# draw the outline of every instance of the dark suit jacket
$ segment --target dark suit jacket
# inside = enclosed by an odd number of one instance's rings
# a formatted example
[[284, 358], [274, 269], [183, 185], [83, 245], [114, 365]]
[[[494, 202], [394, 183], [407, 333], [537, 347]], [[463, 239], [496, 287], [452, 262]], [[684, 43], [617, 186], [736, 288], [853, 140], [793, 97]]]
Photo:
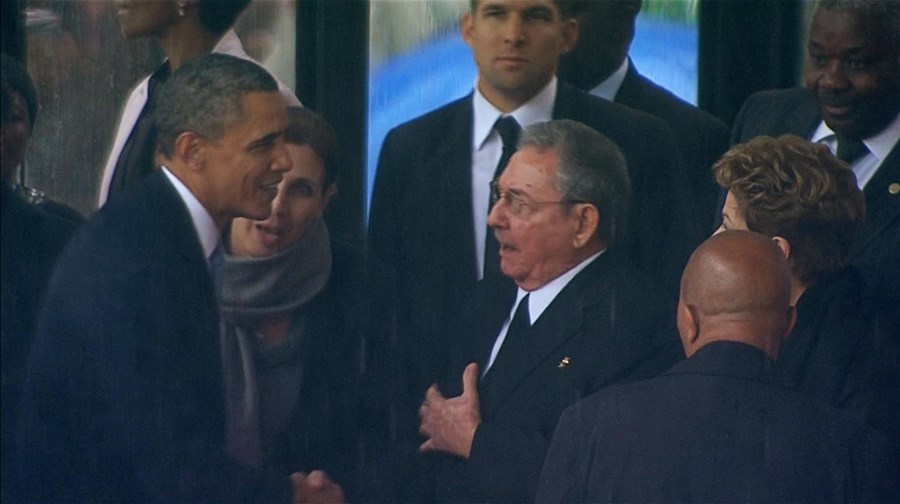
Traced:
[[[533, 500], [543, 459], [558, 418], [566, 407], [606, 385], [654, 376], [684, 356], [674, 328], [671, 306], [643, 276], [624, 264], [610, 249], [582, 271], [563, 289], [529, 330], [520, 336], [528, 339], [529, 354], [502, 368], [499, 358], [479, 383], [481, 424], [476, 431], [469, 460], [437, 454], [437, 492], [439, 500], [459, 502], [529, 502]], [[455, 338], [463, 349], [439, 387], [448, 398], [460, 394], [462, 371], [468, 362], [477, 362], [483, 371], [494, 343], [515, 299], [516, 287], [509, 279], [486, 279], [480, 284], [467, 315], [456, 326]]]
[[607, 389], [569, 408], [560, 420], [541, 475], [537, 502], [891, 502], [898, 496], [888, 483], [896, 466], [884, 437], [839, 411], [772, 382], [771, 363], [761, 351], [741, 343], [713, 342], [656, 379]]
[[821, 280], [804, 291], [797, 304], [797, 320], [795, 326], [778, 353], [777, 366], [781, 382], [848, 412], [889, 436], [896, 446], [900, 447], [900, 354], [900, 339], [888, 334], [883, 313], [864, 297], [862, 281], [855, 268], [849, 267], [839, 275]]
[[668, 124], [674, 134], [683, 157], [684, 165], [689, 187], [698, 232], [702, 235], [699, 240], [705, 239], [713, 229], [713, 220], [719, 188], [712, 174], [712, 165], [729, 149], [729, 128], [723, 121], [683, 100], [639, 73], [632, 60], [620, 88], [615, 97], [616, 102], [661, 118]]
[[[473, 225], [471, 175], [473, 113], [471, 94], [390, 131], [383, 144], [374, 188], [369, 225], [369, 249], [376, 301], [372, 312], [377, 316], [395, 316], [394, 320], [373, 322], [376, 331], [395, 324], [397, 343], [394, 370], [400, 374], [400, 389], [408, 405], [417, 405], [427, 387], [445, 366], [447, 348], [437, 345], [437, 335], [445, 328], [455, 326], [459, 307], [475, 286], [477, 276]], [[585, 123], [615, 141], [624, 152], [632, 185], [631, 215], [625, 247], [628, 255], [650, 278], [674, 288], [693, 245], [686, 227], [691, 225], [676, 187], [682, 181], [677, 149], [670, 131], [658, 118], [591, 96], [560, 81], [553, 116]], [[400, 430], [416, 431], [410, 425]]]
[[280, 492], [279, 496], [267, 495], [262, 475], [253, 474], [227, 461], [224, 450], [223, 392], [217, 309], [208, 266], [186, 207], [162, 172], [156, 171], [130, 193], [100, 210], [75, 236], [60, 260], [50, 285], [28, 370], [20, 431], [26, 498], [59, 501], [216, 501], [288, 498], [287, 478], [273, 479], [271, 490]]
[[[900, 142], [892, 150], [864, 189], [867, 211], [866, 221], [851, 253], [851, 262], [858, 267], [866, 282], [869, 294], [876, 297], [886, 313], [900, 314], [900, 256], [897, 252], [900, 248], [900, 193], [896, 189], [900, 183]], [[732, 143], [741, 143], [760, 135], [777, 136], [790, 133], [808, 139], [822, 119], [819, 106], [811, 94], [802, 88], [758, 92], [747, 99], [735, 120], [732, 136]], [[895, 315], [892, 324], [900, 332], [900, 315]], [[893, 194], [888, 188], [895, 187]]]
[[32, 342], [37, 318], [55, 261], [76, 228], [76, 223], [45, 212], [38, 205], [30, 204], [5, 183], [0, 183], [2, 190], [2, 214], [0, 246], [0, 273], [2, 289], [0, 337], [2, 363], [0, 367], [2, 390], [2, 429], [2, 464], [3, 478], [2, 493], [4, 502], [11, 488], [6, 485], [9, 472], [13, 465], [16, 424], [28, 355]]

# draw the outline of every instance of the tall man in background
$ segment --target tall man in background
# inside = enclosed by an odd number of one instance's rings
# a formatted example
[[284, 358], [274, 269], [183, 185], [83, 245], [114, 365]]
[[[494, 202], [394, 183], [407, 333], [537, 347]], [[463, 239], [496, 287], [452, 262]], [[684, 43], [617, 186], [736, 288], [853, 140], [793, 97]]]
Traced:
[[727, 150], [729, 143], [729, 130], [724, 122], [694, 106], [642, 75], [628, 53], [635, 35], [635, 22], [642, 6], [642, 0], [576, 0], [581, 35], [575, 48], [561, 58], [559, 74], [561, 78], [594, 95], [647, 113], [664, 120], [672, 129], [682, 154], [690, 192], [686, 197], [690, 202], [698, 232], [705, 235], [712, 231], [718, 188], [711, 174], [711, 166]]
[[733, 143], [741, 143], [760, 135], [777, 136], [788, 133], [825, 144], [852, 168], [865, 195], [866, 221], [851, 251], [850, 260], [862, 273], [870, 295], [879, 299], [885, 312], [895, 314], [893, 323], [896, 333], [900, 333], [900, 275], [900, 168], [900, 52], [900, 3], [889, 1], [848, 0], [820, 0], [815, 9], [807, 43], [808, 55], [804, 68], [805, 87], [756, 93], [746, 101], [735, 121], [732, 136]]

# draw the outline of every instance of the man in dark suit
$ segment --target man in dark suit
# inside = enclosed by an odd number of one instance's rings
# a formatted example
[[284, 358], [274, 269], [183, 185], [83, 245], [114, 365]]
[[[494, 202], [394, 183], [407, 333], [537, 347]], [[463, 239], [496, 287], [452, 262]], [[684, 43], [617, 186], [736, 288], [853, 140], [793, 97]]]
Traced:
[[[852, 168], [865, 195], [867, 215], [863, 228], [851, 252], [851, 262], [860, 269], [871, 293], [882, 301], [884, 312], [900, 313], [900, 260], [897, 253], [900, 248], [900, 110], [900, 5], [896, 2], [828, 1], [817, 3], [808, 39], [808, 56], [804, 69], [805, 88], [767, 91], [752, 95], [743, 106], [735, 121], [732, 137], [733, 143], [741, 143], [760, 135], [777, 136], [788, 133], [825, 144]], [[900, 320], [893, 327], [900, 332]]]
[[791, 272], [785, 258], [769, 238], [747, 231], [727, 231], [711, 238], [697, 249], [684, 272], [677, 319], [682, 342], [688, 358], [658, 378], [609, 388], [569, 408], [560, 420], [542, 472], [537, 502], [891, 502], [897, 500], [895, 462], [885, 437], [840, 412], [772, 381], [772, 364], [796, 317], [790, 303]]
[[477, 0], [462, 21], [462, 36], [472, 49], [479, 73], [474, 93], [392, 130], [383, 144], [372, 200], [368, 234], [371, 269], [377, 301], [373, 306], [375, 330], [394, 329], [395, 370], [400, 373], [398, 394], [403, 404], [401, 416], [414, 421], [414, 410], [421, 393], [445, 366], [448, 348], [438, 344], [437, 336], [445, 328], [455, 326], [457, 312], [480, 278], [496, 274], [497, 248], [486, 226], [490, 181], [500, 173], [504, 156], [515, 149], [515, 138], [503, 140], [494, 122], [513, 119], [521, 126], [563, 117], [585, 123], [617, 143], [625, 156], [633, 194], [627, 225], [623, 220], [623, 254], [654, 281], [675, 291], [680, 271], [693, 246], [690, 219], [685, 212], [684, 192], [672, 189], [684, 183], [676, 146], [669, 128], [657, 118], [588, 95], [554, 78], [558, 57], [574, 45], [578, 29], [569, 2], [562, 0]]
[[628, 54], [635, 32], [635, 21], [642, 5], [642, 0], [576, 0], [580, 28], [580, 37], [574, 49], [561, 57], [559, 74], [561, 78], [594, 95], [653, 115], [665, 121], [673, 131], [683, 158], [690, 191], [688, 197], [692, 204], [693, 215], [702, 239], [712, 231], [718, 188], [711, 175], [711, 166], [729, 147], [729, 128], [724, 122], [690, 104], [641, 74]]
[[[235, 216], [266, 219], [283, 173], [290, 165], [282, 137], [287, 124], [285, 103], [272, 76], [255, 64], [231, 56], [209, 55], [183, 65], [161, 89], [157, 111], [161, 167], [131, 192], [100, 210], [73, 239], [60, 261], [50, 286], [29, 366], [20, 432], [24, 456], [26, 499], [61, 501], [207, 501], [288, 500], [292, 494], [288, 475], [258, 474], [227, 459], [224, 444], [223, 392], [217, 309], [208, 259], [216, 249], [222, 227]], [[306, 482], [297, 474], [294, 490]]]
[[445, 379], [429, 389], [420, 408], [420, 432], [427, 438], [419, 450], [436, 454], [436, 499], [463, 502], [532, 502], [546, 448], [559, 415], [569, 405], [607, 384], [649, 377], [667, 368], [681, 356], [671, 319], [670, 304], [644, 276], [629, 266], [617, 250], [622, 231], [620, 218], [626, 214], [629, 182], [620, 152], [608, 139], [582, 124], [562, 119], [527, 127], [518, 149], [503, 175], [492, 185], [496, 202], [487, 220], [500, 244], [500, 267], [504, 277], [488, 277], [477, 287], [469, 311], [456, 326], [452, 336], [461, 350]]

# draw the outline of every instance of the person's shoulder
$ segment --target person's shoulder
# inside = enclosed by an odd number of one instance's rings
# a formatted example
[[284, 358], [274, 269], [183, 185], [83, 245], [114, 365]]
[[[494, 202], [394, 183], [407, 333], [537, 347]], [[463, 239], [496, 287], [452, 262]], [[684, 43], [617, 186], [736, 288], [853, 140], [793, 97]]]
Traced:
[[447, 134], [447, 128], [463, 117], [471, 118], [472, 110], [472, 98], [470, 94], [464, 97], [454, 100], [440, 107], [400, 124], [390, 130], [388, 137], [392, 138], [421, 137], [427, 136], [442, 137]]
[[[639, 88], [640, 98], [633, 102], [629, 100], [626, 94], [622, 104], [634, 107], [663, 118], [672, 123], [690, 123], [698, 127], [714, 130], [719, 130], [721, 134], [727, 136], [728, 132], [728, 127], [722, 120], [684, 100], [669, 90], [642, 75], [638, 74], [633, 84]], [[623, 88], [617, 96], [617, 102], [625, 89]]]
[[779, 111], [799, 103], [805, 103], [814, 104], [815, 101], [809, 91], [801, 87], [765, 90], [754, 93], [748, 97], [744, 104], [743, 108], [767, 110], [768, 109], [773, 112]]

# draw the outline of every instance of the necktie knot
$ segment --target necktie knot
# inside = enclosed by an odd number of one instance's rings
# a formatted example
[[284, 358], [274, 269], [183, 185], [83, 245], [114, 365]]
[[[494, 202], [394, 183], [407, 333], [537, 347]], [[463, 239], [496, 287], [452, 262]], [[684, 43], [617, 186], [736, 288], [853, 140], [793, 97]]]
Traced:
[[521, 127], [513, 116], [502, 116], [496, 122], [493, 128], [497, 131], [501, 138], [504, 150], [509, 149], [515, 149], [518, 142], [521, 131]]
[[847, 137], [840, 135], [836, 135], [837, 141], [837, 157], [849, 164], [851, 164], [855, 161], [869, 152], [869, 150], [864, 143], [860, 139]]
[[531, 322], [529, 308], [529, 298], [530, 294], [526, 294], [519, 303], [509, 326], [507, 335], [518, 334], [526, 330], [531, 327]]

